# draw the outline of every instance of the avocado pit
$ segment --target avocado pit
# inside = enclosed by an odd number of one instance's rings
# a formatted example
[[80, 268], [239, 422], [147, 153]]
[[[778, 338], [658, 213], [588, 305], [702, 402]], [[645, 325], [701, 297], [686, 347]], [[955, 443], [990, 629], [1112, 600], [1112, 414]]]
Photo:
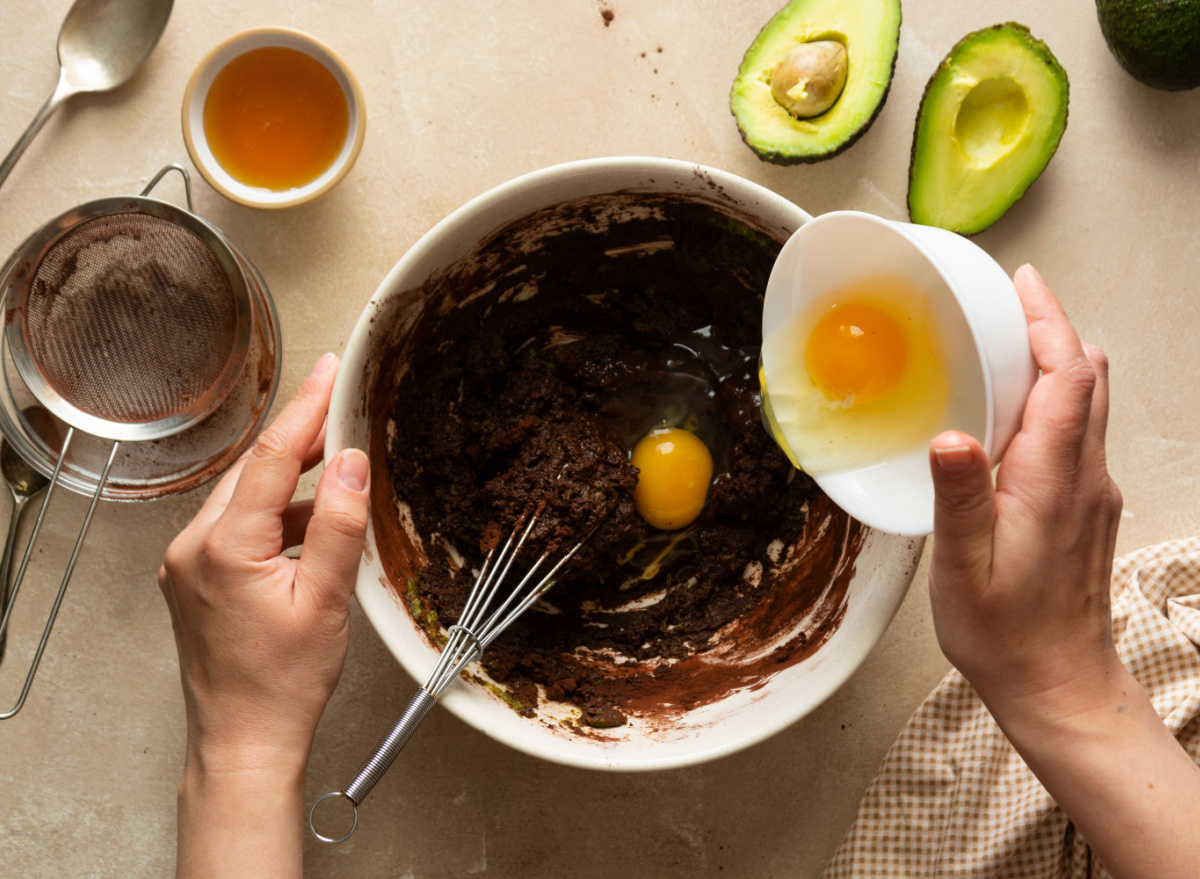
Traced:
[[848, 57], [844, 44], [834, 40], [823, 40], [799, 44], [781, 58], [774, 68], [771, 78], [771, 92], [776, 101], [793, 116], [800, 119], [810, 118], [824, 113], [834, 105], [843, 91], [847, 79]]

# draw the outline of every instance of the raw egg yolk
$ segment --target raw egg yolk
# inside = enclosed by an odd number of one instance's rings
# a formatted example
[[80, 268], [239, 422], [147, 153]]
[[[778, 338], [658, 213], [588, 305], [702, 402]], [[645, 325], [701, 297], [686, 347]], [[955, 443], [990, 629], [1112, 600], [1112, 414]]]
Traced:
[[850, 302], [836, 305], [822, 317], [811, 333], [806, 351], [806, 365], [814, 383], [830, 398], [855, 403], [864, 403], [880, 398], [894, 387], [903, 373], [907, 360], [907, 347], [903, 332], [896, 319], [879, 307], [865, 302]]
[[663, 530], [675, 530], [686, 526], [697, 518], [704, 506], [712, 476], [713, 465], [711, 456], [703, 441], [690, 432], [675, 428], [653, 430], [636, 444], [630, 462], [640, 470], [634, 493], [635, 506], [642, 518], [653, 527]]

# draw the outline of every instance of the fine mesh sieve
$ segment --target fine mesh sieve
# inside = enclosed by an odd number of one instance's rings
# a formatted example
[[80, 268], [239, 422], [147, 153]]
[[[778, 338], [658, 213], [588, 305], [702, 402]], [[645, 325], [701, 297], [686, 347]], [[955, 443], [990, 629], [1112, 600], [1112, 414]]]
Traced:
[[230, 364], [236, 338], [237, 312], [229, 279], [218, 261], [198, 237], [166, 220], [138, 213], [90, 219], [62, 236], [44, 257], [31, 283], [24, 313], [31, 358], [46, 382], [71, 404], [98, 417], [123, 423], [152, 422], [188, 408], [210, 409], [209, 393]]
[[154, 440], [188, 429], [212, 412], [227, 397], [245, 362], [251, 327], [246, 279], [228, 246], [217, 232], [194, 215], [169, 204], [145, 198], [117, 198], [93, 202], [58, 218], [26, 242], [19, 257], [29, 268], [16, 272], [5, 294], [7, 336], [18, 373], [40, 403], [72, 427], [109, 440]]
[[[184, 168], [174, 164], [160, 171], [139, 196], [96, 200], [56, 218], [31, 236], [10, 260], [3, 295], [6, 326], [5, 336], [16, 371], [38, 402], [67, 425], [49, 487], [0, 620], [0, 635], [5, 631], [48, 505], [76, 432], [112, 441], [110, 450], [18, 702], [0, 720], [14, 716], [23, 705], [92, 518], [122, 441], [160, 440], [194, 427], [219, 407], [233, 389], [246, 362], [253, 322], [246, 275], [222, 234], [191, 212], [190, 181]], [[189, 211], [145, 196], [170, 169], [184, 175]]]

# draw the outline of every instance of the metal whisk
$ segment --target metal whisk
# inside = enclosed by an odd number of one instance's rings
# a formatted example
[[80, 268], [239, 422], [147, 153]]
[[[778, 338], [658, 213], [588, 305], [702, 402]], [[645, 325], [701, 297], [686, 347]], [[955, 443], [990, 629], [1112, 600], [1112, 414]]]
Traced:
[[[516, 557], [539, 518], [540, 510], [530, 515], [527, 524], [520, 519], [502, 548], [494, 548], [489, 552], [472, 588], [458, 623], [450, 626], [447, 644], [427, 681], [415, 694], [350, 782], [342, 790], [325, 793], [313, 803], [308, 816], [309, 829], [322, 842], [338, 844], [349, 838], [357, 827], [358, 816], [357, 808], [387, 771], [441, 694], [471, 662], [478, 660], [487, 647], [553, 585], [555, 576], [586, 542], [586, 537], [575, 545], [539, 580], [533, 582], [539, 570], [552, 553], [551, 549], [544, 550], [515, 588], [503, 595], [502, 587]], [[314, 814], [320, 802], [340, 796], [350, 803], [353, 810], [353, 823], [346, 833], [338, 837], [323, 835], [314, 826]]]

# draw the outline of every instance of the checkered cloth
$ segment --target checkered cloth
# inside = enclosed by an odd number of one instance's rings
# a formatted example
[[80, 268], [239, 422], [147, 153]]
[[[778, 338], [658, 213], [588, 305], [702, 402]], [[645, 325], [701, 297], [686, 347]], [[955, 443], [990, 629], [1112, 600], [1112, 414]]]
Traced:
[[[911, 877], [1107, 879], [1110, 875], [1007, 740], [963, 676], [952, 670], [909, 720], [865, 794], [854, 823], [824, 875], [824, 879]], [[1114, 634], [1122, 660], [1147, 691], [1157, 712], [1195, 761], [1200, 760], [1200, 537], [1145, 548], [1115, 562], [1112, 584]]]

